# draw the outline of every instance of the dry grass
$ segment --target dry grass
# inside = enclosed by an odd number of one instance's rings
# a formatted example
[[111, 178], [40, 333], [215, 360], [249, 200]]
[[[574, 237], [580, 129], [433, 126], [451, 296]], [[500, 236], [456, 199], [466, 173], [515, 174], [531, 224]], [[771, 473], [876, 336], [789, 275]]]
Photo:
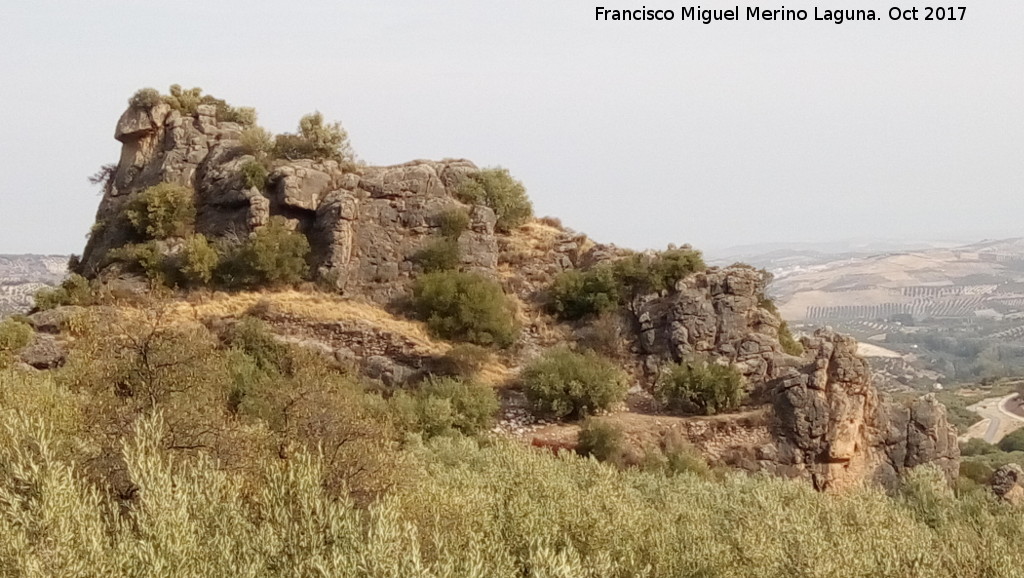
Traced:
[[[269, 306], [274, 312], [302, 321], [316, 322], [355, 321], [398, 335], [412, 343], [415, 349], [426, 354], [442, 356], [452, 348], [451, 344], [431, 336], [423, 323], [396, 317], [374, 304], [322, 293], [312, 293], [293, 290], [230, 293], [192, 294], [188, 301], [170, 301], [160, 308], [163, 319], [170, 323], [204, 323], [210, 320], [243, 316], [255, 307]], [[497, 387], [507, 385], [516, 374], [495, 355], [480, 371], [478, 378], [484, 383]], [[129, 307], [120, 309], [120, 314], [127, 320], [141, 320], [150, 309]]]

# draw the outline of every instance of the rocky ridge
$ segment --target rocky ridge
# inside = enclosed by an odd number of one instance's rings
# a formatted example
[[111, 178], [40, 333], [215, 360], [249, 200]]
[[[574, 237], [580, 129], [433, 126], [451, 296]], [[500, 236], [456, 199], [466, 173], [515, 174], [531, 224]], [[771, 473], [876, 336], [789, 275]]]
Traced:
[[[122, 144], [122, 153], [97, 213], [97, 225], [82, 258], [80, 271], [90, 277], [103, 276], [107, 253], [130, 239], [120, 216], [126, 202], [146, 188], [165, 181], [185, 185], [196, 191], [196, 231], [212, 238], [243, 238], [278, 215], [309, 238], [315, 272], [341, 294], [385, 305], [402, 296], [419, 270], [412, 257], [438, 235], [438, 216], [447, 209], [464, 208], [471, 217], [470, 230], [458, 238], [464, 266], [497, 277], [519, 303], [526, 330], [518, 349], [523, 356], [572, 337], [573, 327], [558, 323], [543, 313], [544, 289], [552, 277], [565, 269], [588, 268], [624, 253], [554, 225], [532, 224], [506, 235], [495, 231], [495, 213], [485, 206], [464, 204], [455, 197], [460, 180], [478, 170], [469, 160], [418, 161], [390, 167], [345, 167], [333, 161], [274, 161], [266, 189], [246, 188], [239, 169], [252, 158], [240, 150], [241, 125], [218, 121], [213, 105], [200, 105], [196, 115], [185, 115], [162, 103], [148, 108], [130, 107], [118, 122], [114, 135]], [[954, 430], [935, 398], [925, 398], [906, 408], [881, 400], [854, 340], [824, 329], [803, 340], [804, 356], [787, 355], [779, 342], [780, 317], [764, 306], [765, 280], [760, 271], [736, 265], [694, 274], [667, 290], [635, 298], [627, 307], [624, 337], [628, 347], [623, 363], [632, 370], [640, 390], [649, 385], [663, 364], [698, 353], [735, 365], [747, 379], [752, 400], [768, 408], [768, 441], [758, 432], [756, 444], [744, 443], [742, 435], [716, 447], [733, 462], [783, 475], [807, 479], [820, 489], [840, 489], [870, 479], [889, 486], [905, 469], [931, 463], [955, 477], [959, 456]], [[339, 359], [352, 359], [376, 377], [401, 385], [430, 363], [422, 351], [403, 351], [399, 340], [380, 347], [364, 347], [366, 326], [334, 323], [305, 328]], [[294, 334], [304, 330], [293, 325], [283, 328]]]

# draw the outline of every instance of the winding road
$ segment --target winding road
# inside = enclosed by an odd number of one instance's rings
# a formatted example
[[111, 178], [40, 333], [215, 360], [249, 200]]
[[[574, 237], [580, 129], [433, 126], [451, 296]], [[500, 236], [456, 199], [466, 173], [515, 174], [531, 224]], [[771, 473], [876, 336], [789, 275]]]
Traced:
[[967, 408], [984, 418], [970, 428], [965, 436], [967, 438], [980, 438], [989, 443], [996, 443], [1008, 434], [1024, 426], [1024, 418], [1011, 412], [1006, 408], [1006, 404], [1015, 398], [1018, 394], [1012, 394], [1002, 397], [987, 398]]

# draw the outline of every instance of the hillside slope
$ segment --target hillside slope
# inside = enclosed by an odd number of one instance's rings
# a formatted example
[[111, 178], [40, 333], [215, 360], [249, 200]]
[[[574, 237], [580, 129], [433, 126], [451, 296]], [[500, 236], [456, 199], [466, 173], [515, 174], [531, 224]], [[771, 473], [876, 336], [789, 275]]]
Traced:
[[[464, 186], [486, 173], [467, 160], [419, 161], [388, 167], [361, 166], [329, 159], [262, 156], [244, 143], [254, 127], [226, 120], [217, 104], [199, 104], [192, 112], [159, 99], [132, 103], [116, 125], [115, 137], [122, 142], [121, 160], [110, 172], [94, 230], [77, 270], [104, 286], [121, 283], [134, 275], [123, 259], [126, 248], [139, 247], [138, 221], [129, 212], [154, 186], [167, 184], [184, 187], [196, 209], [189, 235], [172, 234], [149, 242], [147, 251], [166, 261], [179, 258], [196, 236], [228, 252], [280, 224], [308, 242], [312, 278], [336, 295], [382, 311], [377, 321], [398, 312], [425, 271], [423, 252], [453, 239], [457, 262], [448, 267], [497, 280], [512, 303], [520, 332], [513, 345], [495, 353], [501, 359], [498, 384], [516, 389], [515, 369], [556, 346], [586, 347], [586, 335], [595, 332], [599, 319], [590, 315], [573, 322], [556, 318], [549, 307], [553, 282], [562, 275], [605, 271], [616, 263], [646, 267], [683, 265], [595, 242], [552, 221], [519, 220], [513, 227], [502, 226], [503, 206], [467, 197]], [[766, 443], [752, 444], [742, 436], [715, 442], [721, 463], [809, 480], [819, 489], [849, 488], [870, 480], [891, 486], [904, 470], [930, 462], [955, 478], [959, 451], [941, 405], [927, 398], [910, 407], [889, 405], [879, 398], [853, 340], [825, 330], [803, 340], [803, 353], [796, 344], [783, 345], [786, 329], [765, 294], [765, 279], [760, 271], [745, 266], [703, 269], [702, 263], [661, 285], [636, 283], [615, 309], [615, 362], [628, 371], [632, 384], [631, 401], [619, 409], [639, 414], [663, 412], [649, 395], [661, 373], [672, 364], [696, 358], [733, 367], [742, 376], [747, 400], [744, 412], [761, 407], [765, 418], [753, 426], [769, 433]], [[313, 342], [336, 359], [349, 358], [368, 376], [398, 387], [414, 387], [445, 347], [400, 338], [383, 347], [360, 347], [368, 335], [379, 336], [379, 328], [349, 319], [330, 319], [330, 311], [346, 311], [342, 300], [324, 308], [325, 319], [297, 320], [294, 315], [277, 312], [272, 298], [263, 316], [281, 336]], [[451, 236], [448, 221], [454, 212], [466, 215], [466, 224]], [[697, 254], [686, 246], [668, 252], [677, 257]], [[262, 179], [251, 179], [256, 163], [266, 168]], [[236, 311], [220, 314], [230, 320]]]

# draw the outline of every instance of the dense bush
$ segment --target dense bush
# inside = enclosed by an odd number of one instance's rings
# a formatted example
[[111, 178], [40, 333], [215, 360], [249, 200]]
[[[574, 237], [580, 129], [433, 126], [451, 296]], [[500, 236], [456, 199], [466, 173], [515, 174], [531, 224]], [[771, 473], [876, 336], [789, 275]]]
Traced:
[[460, 237], [462, 233], [469, 229], [470, 223], [470, 218], [467, 212], [461, 209], [450, 209], [441, 213], [438, 217], [438, 225], [442, 236], [451, 239], [456, 240]]
[[506, 168], [491, 168], [482, 170], [463, 180], [460, 184], [457, 193], [460, 199], [468, 203], [486, 205], [494, 210], [497, 218], [496, 227], [500, 232], [508, 232], [526, 222], [533, 214], [532, 204], [527, 196], [525, 188], [522, 183], [512, 177]]
[[162, 241], [152, 240], [141, 243], [130, 243], [112, 250], [107, 255], [108, 261], [121, 263], [131, 270], [142, 273], [157, 286], [176, 287], [198, 287], [210, 284], [220, 262], [219, 253], [202, 234], [192, 234], [185, 238], [179, 248], [174, 252]]
[[580, 418], [611, 407], [624, 399], [627, 389], [626, 376], [615, 364], [593, 352], [577, 353], [563, 347], [548, 350], [540, 357], [525, 366], [521, 373], [521, 380], [526, 396], [536, 412], [558, 418]]
[[334, 160], [344, 165], [352, 165], [355, 161], [355, 156], [348, 139], [348, 134], [339, 123], [325, 124], [323, 116], [319, 111], [303, 116], [300, 120], [298, 134], [279, 134], [275, 139], [273, 154], [276, 158], [292, 160], [303, 159], [326, 160]]
[[223, 336], [223, 340], [229, 347], [234, 348], [248, 355], [259, 369], [282, 374], [291, 372], [293, 358], [289, 347], [277, 339], [266, 323], [256, 318], [247, 316], [243, 318], [228, 329]]
[[157, 240], [152, 240], [142, 243], [130, 243], [114, 249], [107, 254], [107, 259], [113, 262], [121, 263], [131, 270], [143, 273], [149, 280], [158, 285], [172, 286], [175, 284], [176, 270], [174, 262], [168, 258], [164, 247]]
[[254, 160], [248, 160], [240, 166], [240, 171], [243, 185], [248, 189], [256, 188], [257, 190], [262, 191], [266, 189], [268, 174], [267, 170], [261, 162]]
[[33, 330], [28, 324], [12, 319], [0, 321], [0, 367], [4, 364], [4, 356], [14, 352], [28, 345], [33, 335]]
[[222, 261], [215, 276], [221, 284], [231, 287], [248, 287], [281, 286], [299, 283], [305, 279], [309, 271], [308, 258], [310, 247], [308, 240], [302, 233], [292, 230], [284, 217], [276, 216], [270, 219], [269, 223], [257, 229], [246, 242], [238, 246], [222, 249]]
[[91, 304], [94, 299], [93, 292], [87, 279], [76, 273], [71, 273], [58, 287], [41, 289], [34, 295], [35, 306], [40, 310], [46, 310], [61, 306], [78, 305], [84, 305]]
[[1005, 452], [1013, 452], [1024, 451], [1024, 429], [1019, 429], [1004, 437], [997, 445], [999, 449]]
[[577, 440], [577, 452], [581, 455], [587, 457], [593, 457], [600, 461], [620, 464], [626, 452], [626, 439], [623, 430], [614, 424], [604, 420], [587, 418], [581, 425]]
[[961, 455], [966, 456], [975, 456], [989, 454], [1000, 451], [1000, 449], [995, 445], [991, 444], [980, 438], [971, 438], [960, 445]]
[[233, 107], [223, 100], [210, 95], [204, 95], [202, 89], [196, 86], [190, 89], [184, 89], [179, 85], [175, 84], [170, 86], [168, 95], [162, 97], [163, 101], [167, 103], [172, 109], [180, 112], [185, 115], [197, 115], [199, 105], [213, 105], [215, 109], [215, 117], [217, 121], [238, 123], [244, 126], [255, 126], [257, 118], [255, 109], [247, 107]]
[[412, 306], [418, 317], [425, 321], [432, 332], [442, 338], [488, 346], [493, 345], [504, 347], [512, 344], [518, 335], [518, 328], [515, 321], [513, 307], [499, 284], [479, 274], [453, 271], [441, 271], [426, 274], [418, 278], [413, 285]]
[[688, 249], [670, 249], [653, 255], [635, 254], [609, 263], [605, 263], [584, 271], [578, 270], [565, 271], [555, 278], [550, 288], [549, 310], [563, 320], [576, 320], [591, 315], [598, 315], [612, 311], [634, 295], [670, 289], [680, 280], [693, 273], [706, 269], [700, 252]]
[[136, 108], [151, 108], [161, 102], [161, 96], [158, 90], [151, 88], [144, 88], [137, 91], [129, 100], [129, 106]]
[[744, 389], [742, 376], [734, 367], [717, 364], [703, 358], [695, 358], [679, 364], [672, 364], [664, 368], [657, 382], [654, 393], [656, 398], [669, 409], [708, 415], [736, 409], [743, 401]]
[[194, 202], [194, 192], [186, 187], [170, 183], [162, 183], [141, 191], [127, 203], [124, 213], [138, 235], [144, 239], [166, 239], [172, 237], [183, 237], [190, 233], [194, 225], [196, 213]]
[[178, 273], [184, 285], [201, 286], [209, 284], [219, 263], [219, 254], [203, 235], [195, 234], [186, 239], [180, 253]]
[[431, 242], [412, 256], [411, 260], [422, 267], [423, 271], [427, 273], [457, 269], [461, 262], [461, 254], [458, 242], [450, 238], [441, 238]]
[[657, 292], [673, 288], [678, 281], [695, 272], [701, 271], [706, 268], [700, 252], [688, 249], [670, 249], [653, 255], [635, 254], [612, 263], [613, 275], [620, 285], [626, 289], [625, 294], [631, 294]]
[[252, 155], [258, 160], [262, 160], [270, 156], [273, 152], [274, 148], [275, 138], [270, 132], [263, 128], [258, 126], [253, 126], [242, 130], [240, 137], [240, 146], [242, 151], [246, 154]]
[[573, 269], [560, 273], [554, 280], [550, 288], [549, 310], [561, 319], [574, 320], [590, 315], [599, 315], [613, 310], [619, 306], [621, 288], [611, 269], [607, 267], [598, 267], [585, 271]]
[[493, 424], [500, 405], [493, 387], [470, 380], [464, 380], [448, 377], [437, 377], [430, 379], [411, 395], [414, 423], [406, 424], [414, 430], [422, 432], [429, 437], [459, 433], [467, 435], [474, 435], [487, 431]]
[[622, 319], [617, 312], [607, 312], [594, 318], [587, 324], [576, 332], [579, 345], [584, 348], [592, 350], [611, 359], [617, 359], [625, 353], [625, 343], [623, 337]]
[[670, 430], [663, 437], [660, 443], [661, 454], [664, 458], [663, 462], [659, 462], [659, 468], [669, 475], [689, 473], [703, 477], [710, 477], [712, 471], [705, 458], [689, 442], [682, 434], [675, 430]]
[[439, 373], [471, 380], [478, 375], [491, 359], [492, 355], [491, 351], [481, 346], [470, 343], [461, 343], [454, 346], [440, 358], [438, 365]]
[[959, 475], [963, 478], [968, 479], [978, 484], [989, 484], [992, 476], [995, 470], [992, 466], [982, 461], [978, 461], [966, 459], [960, 462]]

